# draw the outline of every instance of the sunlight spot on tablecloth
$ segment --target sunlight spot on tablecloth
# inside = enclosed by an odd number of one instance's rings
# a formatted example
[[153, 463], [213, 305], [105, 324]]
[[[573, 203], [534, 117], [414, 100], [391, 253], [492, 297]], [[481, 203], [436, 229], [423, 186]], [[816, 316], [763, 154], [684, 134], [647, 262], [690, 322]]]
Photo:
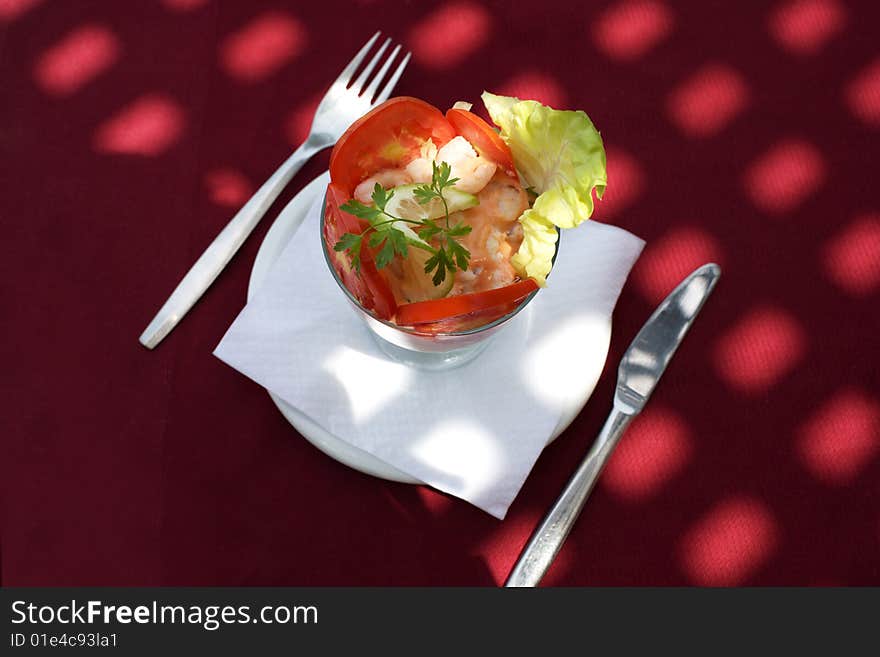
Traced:
[[208, 198], [214, 203], [224, 207], [239, 208], [250, 198], [254, 191], [253, 186], [244, 174], [232, 168], [219, 168], [208, 171], [205, 175], [204, 182], [208, 192]]
[[876, 126], [880, 126], [880, 58], [877, 58], [868, 66], [860, 71], [846, 86], [844, 94], [846, 103], [854, 115], [866, 123]]
[[847, 21], [846, 11], [838, 0], [796, 0], [779, 5], [771, 14], [769, 20], [769, 31], [772, 37], [785, 49], [795, 54], [806, 55], [817, 53], [824, 45], [843, 30]]
[[716, 345], [714, 356], [714, 365], [720, 377], [732, 388], [749, 393], [763, 393], [775, 384], [793, 369], [806, 354], [807, 336], [799, 321], [784, 309], [773, 307], [761, 307], [751, 311], [721, 335]]
[[880, 286], [880, 213], [871, 213], [857, 217], [826, 243], [823, 256], [823, 265], [827, 274], [835, 284], [848, 293], [859, 296], [869, 294]]
[[426, 486], [416, 486], [416, 491], [418, 496], [426, 509], [435, 516], [447, 512], [455, 501], [449, 496]]
[[616, 496], [630, 502], [639, 502], [647, 499], [659, 492], [661, 488], [681, 472], [690, 460], [693, 452], [691, 433], [683, 419], [676, 413], [666, 407], [654, 405], [649, 407], [635, 419], [615, 450], [600, 480], [604, 488]]
[[206, 5], [211, 0], [161, 0], [162, 4], [167, 8], [176, 11], [184, 12], [198, 9]]
[[408, 35], [406, 43], [413, 53], [414, 60], [427, 68], [439, 70], [454, 68], [479, 50], [488, 40], [492, 25], [492, 19], [488, 10], [475, 2], [450, 2], [433, 11], [413, 26]]
[[80, 26], [70, 32], [39, 55], [35, 62], [34, 75], [36, 82], [46, 93], [56, 96], [64, 96], [72, 94], [112, 66], [119, 58], [121, 48], [119, 40], [110, 29], [102, 25], [91, 24]]
[[672, 122], [688, 137], [710, 137], [720, 132], [745, 110], [749, 103], [750, 92], [743, 76], [733, 68], [725, 64], [707, 64], [701, 68], [673, 89], [667, 99], [666, 106], [667, 114]]
[[43, 2], [43, 0], [0, 0], [0, 21], [9, 22], [13, 21]]
[[305, 50], [308, 37], [305, 25], [298, 19], [286, 13], [278, 11], [268, 11], [256, 17], [241, 28], [225, 38], [220, 47], [219, 56], [222, 69], [235, 79], [246, 82], [255, 82], [266, 78], [275, 73], [298, 56]]
[[723, 265], [723, 254], [720, 244], [712, 234], [701, 228], [691, 225], [685, 225], [674, 229], [655, 240], [649, 241], [643, 253], [632, 272], [633, 279], [639, 289], [650, 302], [657, 304], [682, 281], [688, 274], [701, 265], [713, 262]]
[[288, 143], [294, 146], [298, 146], [303, 143], [308, 136], [311, 129], [312, 120], [325, 92], [323, 90], [304, 101], [288, 114], [283, 127], [285, 137]]
[[516, 97], [522, 100], [535, 100], [545, 105], [558, 109], [565, 108], [567, 103], [567, 94], [561, 83], [550, 74], [532, 70], [527, 70], [516, 75], [504, 83], [496, 90], [491, 90], [495, 93]]
[[637, 201], [642, 194], [644, 187], [645, 176], [642, 165], [633, 155], [626, 151], [613, 145], [606, 143], [607, 173], [608, 185], [602, 199], [596, 202], [594, 218], [601, 221], [618, 216], [631, 205]]
[[634, 60], [644, 55], [671, 34], [674, 24], [674, 16], [666, 4], [655, 0], [624, 0], [613, 5], [602, 13], [592, 24], [593, 40], [598, 49], [611, 58], [621, 60]]
[[[366, 422], [404, 392], [407, 384], [413, 375], [410, 369], [384, 358], [372, 356], [345, 346], [339, 346], [323, 364], [323, 369], [333, 376], [346, 393], [350, 413], [354, 423], [358, 424]], [[376, 386], [376, 381], [383, 381], [381, 386]]]
[[177, 102], [168, 96], [160, 94], [146, 94], [133, 101], [101, 124], [95, 132], [93, 144], [96, 151], [104, 153], [132, 154], [150, 156], [157, 155], [175, 143], [183, 133], [185, 120], [183, 111]]
[[880, 451], [880, 403], [860, 390], [849, 388], [838, 392], [821, 406], [799, 429], [797, 447], [798, 455], [803, 466], [818, 479], [830, 484], [844, 485], [852, 482], [868, 465]]
[[774, 554], [780, 542], [779, 529], [771, 512], [761, 500], [746, 497], [732, 497], [717, 505], [686, 532], [680, 545], [680, 562], [685, 573], [692, 583], [701, 586], [734, 586], [743, 584], [761, 568]]
[[794, 210], [801, 205], [821, 187], [827, 177], [827, 166], [822, 155], [815, 146], [805, 140], [789, 139], [775, 144], [756, 159], [746, 170], [743, 183], [746, 194], [759, 209], [771, 214], [783, 214]]
[[476, 553], [482, 558], [491, 574], [495, 583], [499, 585], [503, 584], [521, 551], [532, 532], [540, 521], [545, 510], [534, 508], [520, 509], [506, 517], [504, 521], [497, 526], [496, 530], [476, 538]]

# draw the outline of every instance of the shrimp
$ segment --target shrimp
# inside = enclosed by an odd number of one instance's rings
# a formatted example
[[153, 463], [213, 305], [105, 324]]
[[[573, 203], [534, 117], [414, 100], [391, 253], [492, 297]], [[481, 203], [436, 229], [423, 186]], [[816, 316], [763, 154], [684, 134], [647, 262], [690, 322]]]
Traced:
[[521, 226], [518, 219], [529, 206], [527, 193], [502, 172], [497, 172], [493, 179], [478, 193], [480, 204], [457, 214], [473, 229], [469, 234], [461, 238], [461, 244], [472, 254], [468, 271], [456, 271], [452, 294], [462, 294], [493, 289], [515, 282], [518, 274], [509, 262], [511, 256], [518, 251], [523, 239]]
[[494, 176], [497, 166], [493, 163], [478, 155], [469, 142], [461, 136], [457, 136], [440, 148], [435, 159], [439, 162], [446, 162], [450, 165], [452, 178], [459, 178], [454, 187], [463, 192], [475, 194], [482, 190]]
[[495, 173], [497, 165], [479, 156], [468, 141], [461, 136], [457, 136], [438, 150], [430, 141], [423, 145], [419, 156], [406, 165], [406, 171], [415, 183], [431, 183], [434, 163], [445, 162], [449, 164], [451, 169], [451, 177], [460, 179], [454, 185], [456, 189], [468, 193], [476, 194], [486, 186]]
[[409, 174], [406, 169], [383, 169], [372, 176], [366, 179], [356, 187], [353, 195], [355, 199], [364, 203], [368, 204], [372, 202], [372, 193], [377, 182], [386, 189], [402, 185], [412, 183], [413, 179]]
[[433, 163], [437, 155], [437, 147], [428, 139], [422, 146], [420, 150], [420, 156], [416, 158], [406, 165], [405, 169], [415, 183], [431, 183], [433, 174]]
[[456, 189], [467, 193], [476, 194], [486, 187], [495, 174], [498, 166], [478, 155], [469, 142], [461, 136], [457, 136], [439, 149], [429, 140], [420, 147], [419, 156], [410, 161], [404, 168], [384, 169], [361, 182], [354, 190], [354, 198], [364, 203], [370, 203], [373, 190], [376, 182], [386, 189], [412, 183], [432, 183], [434, 163], [445, 162], [450, 165], [451, 177], [460, 179], [454, 185]]

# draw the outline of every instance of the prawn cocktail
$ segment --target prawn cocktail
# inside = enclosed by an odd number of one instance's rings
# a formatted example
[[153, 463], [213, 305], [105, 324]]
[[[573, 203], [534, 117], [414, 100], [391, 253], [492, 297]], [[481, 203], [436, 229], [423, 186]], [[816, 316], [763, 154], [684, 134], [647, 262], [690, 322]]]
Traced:
[[548, 281], [561, 229], [575, 227], [592, 215], [595, 196], [600, 199], [606, 186], [606, 161], [601, 137], [584, 111], [557, 111], [538, 103], [486, 93], [481, 97], [497, 130], [475, 113], [469, 103], [457, 102], [446, 114], [422, 100], [406, 97], [391, 98], [354, 123], [336, 144], [330, 159], [330, 177], [324, 208], [323, 237], [327, 259], [352, 298], [374, 317], [419, 333], [432, 334], [470, 331], [508, 315]]

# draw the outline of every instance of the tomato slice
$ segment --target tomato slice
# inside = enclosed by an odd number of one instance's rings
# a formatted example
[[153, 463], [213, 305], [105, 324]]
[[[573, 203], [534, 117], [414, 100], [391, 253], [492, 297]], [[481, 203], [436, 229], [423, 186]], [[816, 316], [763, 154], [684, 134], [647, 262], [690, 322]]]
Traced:
[[[397, 308], [396, 321], [399, 325], [414, 326], [418, 330], [423, 330], [422, 325], [443, 322], [448, 326], [438, 330], [467, 330], [462, 328], [447, 328], [452, 325], [444, 321], [459, 317], [464, 321], [476, 314], [480, 315], [480, 324], [488, 323], [512, 310], [523, 298], [539, 288], [533, 279], [528, 279], [499, 288], [486, 291], [447, 297], [440, 299], [404, 304]], [[492, 320], [486, 318], [496, 315]]]
[[374, 255], [365, 242], [362, 247], [360, 272], [355, 271], [348, 252], [336, 252], [333, 247], [346, 232], [361, 233], [368, 224], [339, 208], [349, 199], [349, 195], [332, 182], [327, 188], [323, 236], [328, 257], [343, 284], [364, 308], [373, 312], [382, 319], [389, 319], [394, 316], [397, 306], [391, 290], [382, 274], [378, 271], [374, 262]]
[[471, 330], [492, 323], [516, 309], [523, 300], [501, 305], [476, 312], [426, 323], [418, 324], [412, 327], [417, 333], [430, 335], [454, 333]]
[[399, 167], [414, 158], [423, 142], [430, 138], [438, 147], [455, 137], [455, 130], [437, 108], [419, 99], [408, 97], [395, 97], [383, 103], [353, 123], [338, 141], [331, 154], [330, 163], [331, 181], [350, 195], [358, 183], [382, 169]]
[[478, 154], [495, 163], [508, 175], [518, 178], [509, 146], [505, 143], [496, 130], [480, 117], [470, 111], [452, 108], [446, 112], [446, 118], [458, 134], [468, 140], [474, 147]]

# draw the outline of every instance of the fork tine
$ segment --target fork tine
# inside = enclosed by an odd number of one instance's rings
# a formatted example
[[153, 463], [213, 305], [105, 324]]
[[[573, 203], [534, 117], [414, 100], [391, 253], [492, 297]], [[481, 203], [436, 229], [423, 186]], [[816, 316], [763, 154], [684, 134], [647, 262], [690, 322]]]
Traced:
[[366, 65], [361, 73], [352, 85], [350, 89], [356, 93], [360, 93], [362, 87], [370, 74], [391, 42], [391, 38], [387, 38], [367, 65]]
[[393, 63], [401, 49], [401, 45], [397, 45], [388, 57], [372, 81], [363, 94], [364, 98], [371, 100], [377, 91], [379, 85], [382, 81], [391, 65]]
[[408, 52], [401, 62], [388, 82], [378, 96], [375, 104], [378, 104], [387, 100], [407, 65], [411, 57], [411, 52]]
[[358, 66], [360, 65], [367, 53], [382, 33], [378, 30], [367, 42], [343, 70], [333, 84], [339, 84], [347, 86]]

